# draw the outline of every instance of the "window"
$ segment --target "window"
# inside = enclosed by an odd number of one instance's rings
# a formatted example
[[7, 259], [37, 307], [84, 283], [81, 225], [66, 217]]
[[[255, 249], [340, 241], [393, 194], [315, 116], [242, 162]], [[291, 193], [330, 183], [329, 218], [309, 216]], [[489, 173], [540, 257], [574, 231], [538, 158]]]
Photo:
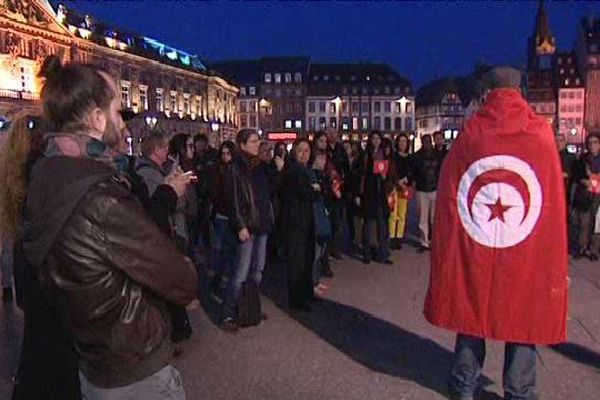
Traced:
[[347, 87], [343, 87], [342, 89], [342, 93], [343, 95], [347, 95], [348, 93], [348, 89]]
[[330, 102], [329, 112], [333, 114], [337, 113], [336, 112], [336, 103], [334, 102]]
[[391, 112], [391, 103], [389, 102], [384, 102], [384, 112], [389, 113]]
[[581, 104], [577, 104], [575, 107], [575, 111], [578, 112], [582, 112], [583, 110], [582, 111], [582, 106]]
[[407, 102], [405, 106], [405, 110], [407, 114], [411, 114], [413, 112], [412, 108], [413, 106], [411, 102]]
[[359, 121], [358, 117], [353, 117], [352, 120], [352, 130], [356, 130], [360, 129], [358, 127], [358, 121]]
[[257, 102], [253, 100], [249, 102], [249, 106], [248, 110], [251, 112], [256, 112], [257, 110]]
[[285, 123], [285, 128], [287, 129], [291, 129], [292, 127], [292, 120], [286, 120]]
[[265, 76], [265, 83], [271, 83], [271, 81], [272, 77], [270, 73], [266, 73]]
[[146, 86], [140, 86], [139, 95], [140, 93], [140, 101], [139, 99], [140, 105], [142, 110], [148, 110], [148, 87]]
[[331, 117], [330, 120], [330, 127], [336, 129], [337, 129], [337, 121], [336, 117]]
[[316, 118], [314, 117], [309, 117], [308, 122], [309, 126], [309, 130], [313, 131], [316, 130]]
[[406, 117], [405, 120], [405, 130], [409, 131], [413, 129], [412, 124], [412, 118], [410, 117]]
[[374, 117], [373, 126], [374, 129], [376, 130], [380, 130], [381, 128], [381, 118], [379, 117]]
[[302, 127], [302, 121], [300, 120], [296, 120], [294, 125], [296, 129], [301, 129]]
[[246, 94], [246, 87], [240, 87], [240, 90], [239, 95], [241, 96], [245, 96]]
[[130, 82], [122, 82], [121, 85], [121, 103], [123, 108], [131, 108], [131, 86]]
[[302, 89], [300, 88], [296, 88], [294, 91], [295, 96], [299, 97], [302, 96]]
[[315, 103], [316, 102], [312, 101], [308, 103], [308, 111], [312, 113], [316, 112], [315, 111]]
[[578, 117], [574, 120], [576, 121], [576, 125], [581, 125], [582, 123], [582, 119], [579, 117]]
[[570, 82], [569, 78], [566, 78], [564, 82], [564, 84], [568, 86], [570, 83]]
[[389, 86], [385, 86], [384, 91], [386, 94], [390, 94], [390, 88]]
[[239, 111], [241, 112], [239, 113], [243, 113], [247, 112], [247, 105], [246, 101], [240, 101], [239, 103], [240, 107]]
[[198, 115], [198, 116], [202, 114], [202, 100], [201, 96], [197, 96], [194, 98], [196, 98], [195, 102], [196, 108], [196, 115]]
[[156, 103], [156, 111], [163, 112], [164, 110], [163, 93], [163, 89], [159, 88], [157, 88], [156, 91], [156, 95], [155, 99]]
[[369, 111], [369, 107], [368, 102], [362, 102], [362, 106], [361, 111], [363, 113], [367, 113]]
[[171, 112], [177, 112], [177, 92], [173, 91], [171, 91], [170, 104], [170, 108]]
[[321, 130], [326, 128], [326, 118], [324, 117], [320, 117], [319, 120], [319, 129], [321, 129]]
[[368, 118], [364, 117], [362, 119], [362, 129], [365, 130], [369, 129]]
[[284, 77], [285, 83], [291, 83], [292, 81], [292, 77], [291, 73], [285, 73]]
[[401, 112], [401, 103], [397, 102], [395, 102], [395, 106], [394, 109], [395, 113], [400, 114]]
[[294, 74], [294, 79], [295, 83], [301, 83], [302, 81], [302, 74], [298, 72]]
[[281, 75], [280, 73], [276, 73], [275, 75], [275, 79], [274, 79], [276, 84], [282, 83], [281, 82]]
[[342, 105], [342, 111], [343, 113], [347, 113], [348, 111], [348, 102], [345, 101], [341, 103]]
[[247, 116], [245, 115], [241, 115], [240, 118], [240, 127], [242, 128], [246, 128], [247, 126]]
[[249, 89], [249, 95], [253, 96], [256, 95], [256, 87], [254, 86], [250, 86]]
[[250, 115], [249, 118], [250, 121], [249, 126], [253, 128], [257, 127], [257, 117], [254, 115]]
[[[374, 111], [377, 112], [381, 112], [381, 104], [378, 100], [377, 102], [374, 102]], [[375, 128], [378, 129], [380, 128]]]
[[33, 92], [34, 88], [34, 79], [35, 75], [32, 66], [21, 66], [20, 71], [21, 86], [21, 90], [25, 92]]
[[563, 113], [565, 113], [567, 110], [567, 106], [563, 104], [562, 104], [560, 108], [560, 112]]
[[400, 130], [402, 129], [401, 124], [402, 126], [402, 121], [401, 117], [395, 117], [394, 122], [394, 129], [396, 130]]
[[319, 102], [319, 112], [323, 112], [322, 113], [326, 112], [326, 106], [324, 101], [320, 101], [322, 102]]
[[188, 94], [184, 94], [184, 110], [185, 114], [189, 115], [191, 112], [190, 95]]
[[561, 99], [566, 99], [567, 97], [567, 95], [565, 91], [561, 91], [560, 96]]
[[391, 118], [389, 117], [385, 117], [384, 120], [384, 129], [387, 131], [391, 130]]
[[574, 105], [570, 104], [568, 106], [568, 112], [570, 113], [574, 112], [575, 108], [574, 109]]
[[359, 103], [357, 102], [352, 102], [351, 107], [351, 112], [354, 113], [358, 113], [359, 111]]
[[574, 93], [573, 91], [569, 91], [568, 96], [569, 99], [574, 99]]
[[281, 90], [282, 89], [276, 88], [274, 92], [274, 96], [277, 98], [280, 98], [282, 93]]

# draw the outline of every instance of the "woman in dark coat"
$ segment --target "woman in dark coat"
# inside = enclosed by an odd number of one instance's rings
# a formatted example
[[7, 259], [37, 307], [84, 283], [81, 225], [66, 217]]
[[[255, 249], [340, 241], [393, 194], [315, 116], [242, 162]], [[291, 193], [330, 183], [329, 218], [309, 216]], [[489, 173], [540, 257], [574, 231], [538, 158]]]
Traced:
[[393, 263], [389, 258], [389, 235], [388, 220], [389, 216], [388, 195], [393, 189], [395, 178], [395, 167], [391, 150], [387, 156], [384, 153], [381, 134], [373, 131], [370, 136], [367, 148], [359, 160], [358, 165], [360, 178], [357, 195], [355, 201], [359, 205], [364, 219], [363, 230], [363, 260], [366, 264], [370, 263], [372, 256], [370, 242], [371, 227], [375, 222], [377, 229], [378, 248], [375, 257], [376, 262], [389, 265]]
[[288, 274], [289, 305], [292, 310], [310, 311], [314, 296], [312, 278], [312, 270], [314, 258], [315, 236], [314, 211], [313, 203], [316, 198], [316, 194], [321, 191], [320, 185], [314, 181], [314, 176], [308, 166], [311, 154], [311, 144], [305, 139], [300, 139], [295, 143], [291, 156], [291, 161], [281, 179], [280, 193], [281, 203], [281, 219], [280, 224], [283, 235]]

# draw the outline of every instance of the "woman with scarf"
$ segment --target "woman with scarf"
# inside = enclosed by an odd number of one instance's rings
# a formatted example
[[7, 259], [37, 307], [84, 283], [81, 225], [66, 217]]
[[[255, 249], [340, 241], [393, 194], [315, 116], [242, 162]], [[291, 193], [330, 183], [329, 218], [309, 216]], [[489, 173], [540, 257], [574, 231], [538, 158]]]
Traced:
[[372, 260], [371, 245], [371, 225], [376, 224], [378, 247], [375, 256], [375, 261], [387, 265], [394, 264], [389, 258], [389, 248], [388, 243], [389, 235], [388, 220], [389, 216], [388, 195], [392, 190], [396, 175], [391, 149], [388, 150], [388, 157], [385, 156], [382, 144], [383, 139], [379, 132], [372, 132], [370, 136], [366, 151], [361, 156], [358, 162], [360, 181], [355, 202], [359, 206], [364, 219], [363, 230], [363, 263], [368, 264]]
[[291, 160], [281, 179], [280, 190], [280, 196], [282, 204], [280, 225], [282, 229], [288, 274], [288, 295], [290, 308], [294, 310], [310, 311], [314, 293], [312, 274], [314, 262], [314, 253], [316, 241], [314, 203], [322, 189], [308, 165], [311, 157], [311, 146], [309, 141], [305, 139], [299, 139], [294, 145], [291, 155]]
[[237, 133], [236, 141], [239, 149], [237, 157], [227, 171], [225, 179], [225, 185], [227, 217], [231, 228], [237, 237], [237, 245], [236, 260], [225, 298], [221, 326], [225, 331], [236, 332], [240, 326], [245, 326], [255, 324], [261, 321], [238, 321], [238, 309], [243, 284], [247, 283], [246, 288], [250, 291], [256, 293], [256, 301], [260, 302], [257, 292], [262, 279], [262, 274], [266, 261], [266, 250], [268, 234], [273, 226], [273, 214], [272, 205], [269, 194], [269, 177], [263, 168], [259, 168], [261, 162], [258, 156], [260, 143], [259, 135], [252, 129], [243, 129]]
[[409, 152], [410, 146], [409, 138], [407, 134], [401, 133], [396, 136], [396, 150], [394, 154], [394, 162], [396, 170], [397, 180], [394, 190], [390, 196], [393, 196], [393, 200], [390, 206], [389, 229], [392, 249], [400, 250], [402, 246], [401, 242], [404, 236], [407, 220], [408, 204], [412, 195], [412, 188], [408, 186], [409, 174], [412, 169], [412, 157]]

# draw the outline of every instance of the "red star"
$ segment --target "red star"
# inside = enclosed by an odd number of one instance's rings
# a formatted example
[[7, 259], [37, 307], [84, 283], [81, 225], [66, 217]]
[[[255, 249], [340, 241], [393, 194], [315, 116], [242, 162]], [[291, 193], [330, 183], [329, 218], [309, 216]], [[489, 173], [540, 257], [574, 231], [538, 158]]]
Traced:
[[486, 204], [486, 206], [490, 208], [491, 214], [488, 220], [488, 222], [493, 220], [497, 218], [501, 220], [503, 222], [505, 222], [504, 213], [509, 209], [513, 207], [511, 206], [506, 206], [502, 204], [501, 199], [499, 196], [495, 204]]

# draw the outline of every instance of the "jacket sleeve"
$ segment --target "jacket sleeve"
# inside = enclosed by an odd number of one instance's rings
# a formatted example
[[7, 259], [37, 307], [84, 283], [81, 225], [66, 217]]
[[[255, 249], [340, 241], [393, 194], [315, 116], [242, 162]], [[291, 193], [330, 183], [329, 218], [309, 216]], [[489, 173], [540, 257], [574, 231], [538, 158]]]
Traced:
[[229, 219], [230, 225], [234, 228], [236, 235], [241, 229], [247, 228], [245, 224], [240, 205], [241, 190], [239, 182], [237, 182], [236, 171], [234, 165], [230, 165], [227, 169], [225, 175], [225, 183], [226, 203], [227, 216]]
[[176, 210], [178, 199], [176, 192], [170, 185], [162, 184], [157, 187], [154, 193], [150, 198], [148, 202], [148, 213], [163, 232], [170, 235], [170, 215], [174, 214]]
[[158, 187], [164, 183], [164, 179], [163, 175], [153, 169], [149, 167], [144, 167], [137, 169], [136, 173], [141, 177], [144, 182], [148, 190], [148, 194], [151, 198]]
[[161, 232], [156, 224], [146, 216], [139, 202], [129, 196], [119, 198], [109, 206], [103, 220], [103, 228], [100, 236], [105, 242], [107, 250], [105, 256], [114, 267], [120, 270], [140, 285], [144, 287], [170, 302], [181, 305], [186, 305], [196, 298], [197, 284], [197, 276], [194, 266], [178, 252], [168, 237]]

